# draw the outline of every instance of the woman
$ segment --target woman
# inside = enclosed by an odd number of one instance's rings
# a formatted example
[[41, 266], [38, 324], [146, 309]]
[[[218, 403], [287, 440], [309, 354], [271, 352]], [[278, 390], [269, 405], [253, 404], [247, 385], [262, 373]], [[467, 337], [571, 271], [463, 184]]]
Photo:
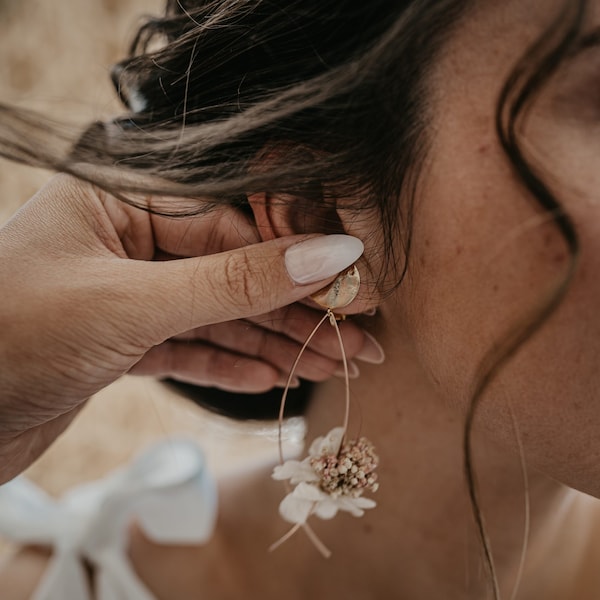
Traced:
[[[597, 597], [600, 586], [596, 569], [598, 506], [584, 494], [598, 496], [597, 387], [598, 322], [594, 312], [600, 290], [592, 273], [598, 268], [595, 148], [597, 131], [596, 60], [600, 3], [555, 0], [447, 2], [299, 3], [278, 11], [270, 5], [170, 3], [168, 17], [143, 29], [133, 49], [137, 56], [115, 70], [115, 80], [133, 115], [89, 130], [67, 160], [41, 155], [42, 161], [124, 192], [143, 190], [138, 173], [157, 178], [147, 186], [153, 191], [226, 199], [251, 216], [264, 240], [306, 231], [351, 233], [365, 242], [361, 295], [345, 310], [350, 314], [377, 308], [374, 329], [388, 356], [384, 365], [363, 368], [353, 385], [354, 409], [350, 430], [364, 432], [376, 445], [380, 459], [378, 507], [355, 523], [343, 518], [313, 524], [334, 555], [326, 562], [300, 534], [270, 555], [261, 551], [286, 531], [274, 516], [283, 491], [264, 476], [224, 483], [218, 527], [210, 544], [193, 549], [158, 546], [134, 529], [129, 554], [137, 573], [158, 598], [237, 597], [464, 598], [507, 597], [557, 599]], [[315, 390], [307, 414], [310, 439], [338, 424], [343, 387], [331, 380]], [[144, 56], [144, 45], [152, 40], [167, 43], [157, 55]], [[16, 142], [9, 152], [24, 160], [27, 148]], [[84, 162], [100, 165], [92, 174]], [[132, 170], [113, 167], [115, 159]]]

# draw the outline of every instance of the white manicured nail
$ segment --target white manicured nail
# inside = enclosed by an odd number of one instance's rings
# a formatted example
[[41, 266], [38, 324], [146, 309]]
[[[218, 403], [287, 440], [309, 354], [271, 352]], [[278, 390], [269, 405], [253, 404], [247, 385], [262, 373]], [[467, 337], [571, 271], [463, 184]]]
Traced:
[[[348, 375], [349, 379], [355, 379], [359, 377], [360, 373], [359, 368], [354, 361], [350, 360], [347, 363], [348, 371]], [[342, 364], [337, 367], [333, 374], [338, 377], [345, 377], [345, 372]]]
[[285, 254], [285, 260], [286, 268], [291, 278], [298, 284], [307, 284], [323, 280], [336, 275], [354, 263], [362, 254], [364, 250], [363, 243], [357, 238], [347, 235], [336, 234], [312, 238], [289, 247]]
[[385, 359], [385, 354], [381, 346], [373, 336], [367, 332], [363, 330], [363, 333], [365, 337], [365, 341], [361, 349], [354, 357], [354, 358], [370, 364], [382, 364]]

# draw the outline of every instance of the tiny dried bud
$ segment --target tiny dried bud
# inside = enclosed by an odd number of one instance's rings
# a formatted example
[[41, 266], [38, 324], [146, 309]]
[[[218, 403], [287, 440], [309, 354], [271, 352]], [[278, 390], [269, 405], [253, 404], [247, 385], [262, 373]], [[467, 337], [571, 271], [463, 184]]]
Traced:
[[320, 478], [319, 486], [325, 492], [337, 497], [345, 495], [355, 497], [361, 496], [365, 490], [375, 492], [378, 488], [376, 469], [379, 461], [372, 444], [364, 437], [357, 440], [349, 441], [342, 447], [337, 455], [332, 454], [313, 457], [309, 463]]

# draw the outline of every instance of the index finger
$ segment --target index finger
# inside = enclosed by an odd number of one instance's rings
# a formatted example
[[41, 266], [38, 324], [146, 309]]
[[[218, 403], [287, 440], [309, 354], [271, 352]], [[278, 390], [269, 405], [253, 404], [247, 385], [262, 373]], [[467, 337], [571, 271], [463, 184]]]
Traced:
[[239, 210], [229, 206], [220, 206], [205, 213], [186, 217], [170, 217], [151, 214], [150, 218], [156, 247], [161, 251], [167, 254], [178, 257], [191, 257], [208, 255], [231, 250], [261, 241], [256, 227], [250, 219]]
[[297, 301], [316, 291], [333, 279], [335, 275], [357, 260], [363, 252], [363, 245], [358, 239], [345, 235], [313, 236], [300, 235], [282, 238], [215, 255], [162, 262], [124, 261], [111, 265], [112, 286], [113, 316], [123, 323], [132, 322], [132, 316], [139, 317], [140, 307], [144, 307], [145, 321], [152, 323], [151, 339], [145, 341], [151, 345], [159, 344], [166, 339], [196, 327], [258, 315]]

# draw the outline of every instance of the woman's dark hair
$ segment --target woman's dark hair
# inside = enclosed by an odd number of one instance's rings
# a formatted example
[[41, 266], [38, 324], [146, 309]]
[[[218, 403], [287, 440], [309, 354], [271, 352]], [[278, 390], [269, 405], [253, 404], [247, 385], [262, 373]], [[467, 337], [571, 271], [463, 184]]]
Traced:
[[[209, 200], [243, 205], [248, 191], [291, 192], [301, 197], [319, 190], [319, 202], [349, 203], [351, 208], [377, 207], [387, 246], [384, 253], [383, 273], [392, 267], [403, 273], [405, 251], [399, 256], [392, 241], [400, 239], [407, 247], [410, 239], [410, 203], [420, 160], [425, 153], [427, 114], [426, 74], [438, 49], [468, 3], [463, 0], [340, 0], [336, 2], [290, 0], [285, 3], [261, 0], [168, 0], [165, 17], [151, 19], [141, 28], [131, 48], [131, 56], [113, 69], [113, 80], [122, 99], [133, 112], [109, 123], [95, 123], [72, 148], [72, 137], [53, 127], [40, 127], [38, 117], [9, 108], [0, 109], [0, 153], [11, 159], [68, 172], [121, 194], [134, 204], [130, 192], [151, 192], [204, 199], [200, 202], [154, 207], [155, 212], [184, 215], [209, 209]], [[399, 212], [397, 199], [402, 195], [405, 210]], [[271, 158], [255, 168], [264, 152]]]
[[[428, 75], [439, 50], [472, 3], [465, 0], [290, 0], [168, 0], [164, 17], [148, 19], [136, 35], [129, 57], [114, 68], [112, 76], [116, 88], [129, 113], [110, 122], [96, 123], [77, 137], [35, 115], [0, 105], [0, 154], [14, 160], [67, 172], [101, 186], [134, 205], [136, 192], [181, 196], [182, 202], [152, 207], [159, 214], [188, 215], [208, 210], [215, 204], [226, 202], [245, 210], [248, 192], [286, 193], [308, 211], [316, 203], [359, 210], [376, 209], [385, 246], [381, 250], [381, 272], [371, 274], [380, 281], [384, 273], [395, 272], [399, 284], [406, 270], [410, 247], [412, 205], [421, 165], [427, 153], [430, 116]], [[471, 463], [471, 430], [477, 407], [492, 378], [517, 349], [543, 323], [561, 301], [575, 269], [578, 248], [576, 232], [556, 198], [520, 148], [519, 136], [527, 109], [564, 58], [573, 50], [581, 33], [586, 0], [565, 1], [564, 11], [515, 67], [497, 104], [498, 136], [514, 170], [539, 206], [551, 216], [567, 243], [572, 259], [559, 286], [501, 340], [482, 362], [474, 388], [465, 429], [465, 473], [486, 560], [498, 595], [490, 547], [478, 506], [477, 487]], [[323, 233], [336, 225], [323, 221]]]

